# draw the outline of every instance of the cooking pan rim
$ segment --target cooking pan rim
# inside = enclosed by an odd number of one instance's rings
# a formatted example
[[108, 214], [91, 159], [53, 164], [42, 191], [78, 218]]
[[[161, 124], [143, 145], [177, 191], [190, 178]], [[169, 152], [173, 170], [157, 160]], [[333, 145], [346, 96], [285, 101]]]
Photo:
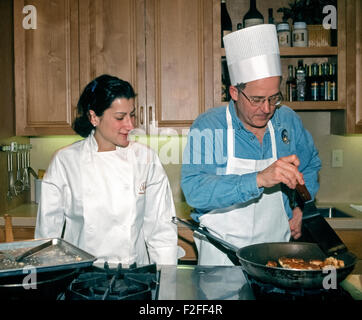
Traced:
[[[277, 270], [284, 271], [299, 272], [303, 273], [308, 271], [308, 274], [314, 274], [323, 273], [323, 269], [318, 270], [298, 269], [290, 268], [276, 267], [268, 266], [250, 260], [246, 260], [246, 259], [240, 256], [240, 252], [244, 250], [249, 250], [253, 247], [258, 247], [264, 245], [274, 245], [272, 246], [280, 245], [284, 246], [291, 245], [303, 246], [318, 247], [318, 245], [314, 243], [304, 242], [266, 242], [262, 243], [252, 244], [238, 249], [236, 253], [238, 259], [244, 263], [258, 267], [262, 267], [262, 268], [267, 270], [271, 268]], [[355, 265], [357, 260], [357, 256], [349, 251], [347, 251], [343, 254], [347, 253], [353, 260], [353, 262], [340, 268], [336, 268], [336, 272], [343, 272], [343, 270], [351, 268]], [[328, 256], [324, 253], [326, 257], [334, 256], [332, 255]], [[338, 258], [339, 254], [335, 257]]]

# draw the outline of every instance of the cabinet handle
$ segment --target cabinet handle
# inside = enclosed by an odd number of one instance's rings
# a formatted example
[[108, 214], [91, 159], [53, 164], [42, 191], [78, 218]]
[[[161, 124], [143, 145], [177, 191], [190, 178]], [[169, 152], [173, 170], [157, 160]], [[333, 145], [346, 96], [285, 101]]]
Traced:
[[152, 106], [149, 106], [149, 123], [152, 123], [153, 119], [152, 112]]
[[144, 124], [143, 113], [143, 106], [140, 106], [140, 125], [143, 125]]

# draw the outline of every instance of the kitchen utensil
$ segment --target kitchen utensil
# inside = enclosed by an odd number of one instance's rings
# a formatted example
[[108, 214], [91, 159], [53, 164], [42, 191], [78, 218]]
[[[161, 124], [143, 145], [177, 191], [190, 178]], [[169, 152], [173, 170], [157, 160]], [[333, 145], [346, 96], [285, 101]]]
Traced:
[[7, 152], [7, 160], [8, 178], [8, 185], [7, 198], [9, 201], [12, 200], [13, 195], [12, 190], [12, 173], [11, 152], [9, 149]]
[[30, 189], [29, 176], [27, 161], [28, 150], [28, 146], [24, 144], [24, 148], [22, 153], [21, 154], [21, 158], [23, 170], [22, 177], [23, 184], [24, 190], [28, 190]]
[[16, 152], [17, 172], [16, 170], [16, 180], [14, 184], [14, 187], [17, 194], [20, 194], [23, 190], [23, 182], [21, 176], [21, 163], [20, 159], [21, 155], [20, 156], [19, 148]]
[[[246, 246], [240, 249], [224, 240], [217, 237], [212, 234], [205, 228], [199, 227], [174, 217], [173, 223], [181, 223], [205, 236], [212, 243], [216, 243], [225, 248], [224, 252], [228, 254], [231, 252], [237, 257], [242, 268], [250, 277], [265, 283], [270, 283], [278, 287], [289, 288], [323, 288], [323, 281], [327, 274], [320, 270], [299, 270], [265, 266], [269, 260], [278, 261], [279, 258], [284, 256], [289, 257], [302, 258], [306, 260], [311, 259], [319, 259], [323, 260], [327, 257], [317, 244], [312, 243], [294, 242], [272, 243], [263, 243]], [[345, 267], [336, 269], [337, 283], [346, 278], [348, 274], [352, 271], [357, 261], [356, 256], [347, 251], [334, 257], [344, 261]]]
[[319, 212], [311, 198], [310, 194], [305, 185], [297, 185], [296, 189], [301, 199], [304, 203], [303, 214], [303, 225], [302, 234], [308, 233], [304, 237], [308, 237], [313, 243], [317, 243], [326, 255], [330, 256], [339, 254], [347, 251], [347, 247], [345, 245], [333, 229], [326, 220], [322, 216]]
[[11, 195], [13, 196], [17, 196], [16, 188], [15, 187], [14, 183], [13, 164], [13, 153], [16, 152], [17, 148], [17, 144], [16, 142], [12, 142], [10, 146], [9, 161], [9, 180]]
[[16, 257], [15, 256], [15, 261], [18, 262], [22, 261], [25, 258], [35, 254], [35, 253], [39, 253], [38, 252], [53, 245], [53, 240], [52, 242], [51, 240], [44, 243], [34, 247], [29, 250], [28, 250], [24, 253]]

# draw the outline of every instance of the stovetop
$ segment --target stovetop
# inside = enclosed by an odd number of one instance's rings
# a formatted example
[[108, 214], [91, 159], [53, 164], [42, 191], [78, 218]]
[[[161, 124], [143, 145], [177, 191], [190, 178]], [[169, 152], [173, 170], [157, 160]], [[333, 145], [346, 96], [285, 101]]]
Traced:
[[103, 268], [99, 267], [92, 267], [82, 270], [70, 284], [63, 293], [58, 296], [58, 300], [156, 300], [158, 295], [159, 272], [155, 264], [139, 267], [135, 263], [128, 268], [124, 268], [119, 263], [116, 268], [111, 268], [106, 261]]
[[166, 266], [162, 268], [161, 272], [159, 294], [158, 298], [161, 300], [165, 299], [180, 300], [283, 300], [341, 301], [353, 300], [350, 294], [340, 286], [335, 289], [323, 290], [325, 289], [307, 290], [301, 288], [291, 289], [278, 288], [274, 286], [258, 282], [248, 277], [239, 266], [195, 266], [180, 265], [178, 266]]

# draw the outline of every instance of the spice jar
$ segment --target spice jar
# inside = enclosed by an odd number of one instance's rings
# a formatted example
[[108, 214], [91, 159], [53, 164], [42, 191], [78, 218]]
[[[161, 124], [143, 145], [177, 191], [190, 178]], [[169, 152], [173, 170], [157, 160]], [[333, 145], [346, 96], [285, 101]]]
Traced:
[[281, 23], [279, 23], [276, 28], [277, 29], [277, 33], [279, 45], [281, 47], [290, 47], [291, 45], [291, 34], [289, 24], [285, 22]]
[[293, 47], [307, 47], [308, 45], [308, 37], [307, 24], [304, 22], [295, 22], [293, 28], [293, 35], [292, 40], [293, 38]]

